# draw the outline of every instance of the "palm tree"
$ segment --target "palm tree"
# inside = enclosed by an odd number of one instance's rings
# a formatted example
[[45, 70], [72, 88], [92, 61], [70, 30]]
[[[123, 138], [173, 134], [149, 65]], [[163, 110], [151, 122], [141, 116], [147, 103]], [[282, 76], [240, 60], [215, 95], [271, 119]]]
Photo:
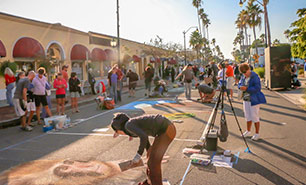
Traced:
[[197, 13], [199, 28], [200, 34], [201, 36], [201, 25], [200, 21], [199, 8], [201, 7], [202, 1], [203, 0], [193, 0], [192, 3], [192, 5], [197, 9]]
[[204, 22], [206, 13], [205, 13], [203, 8], [200, 8], [199, 11], [199, 16], [202, 22], [202, 27], [198, 28], [201, 29], [202, 29], [203, 37], [206, 38], [205, 30], [204, 26], [205, 26]]
[[[267, 5], [269, 4], [269, 0], [262, 0], [262, 2], [261, 2], [258, 0], [248, 0], [248, 2], [253, 4], [255, 1], [259, 4], [264, 7], [264, 16], [265, 28], [265, 32], [267, 39], [266, 37], [266, 41], [268, 41], [268, 47], [272, 46], [271, 45], [271, 39], [270, 26], [269, 22], [268, 13]], [[247, 0], [243, 0], [244, 3]]]
[[[209, 39], [208, 27], [211, 23], [210, 24], [210, 19], [209, 19], [207, 14], [205, 13], [203, 8], [202, 7], [199, 11], [199, 15], [202, 21], [202, 26], [203, 32], [202, 30], [203, 36], [203, 37]], [[206, 31], [205, 30], [206, 27]], [[206, 32], [206, 34], [204, 33]]]
[[247, 46], [249, 45], [248, 40], [247, 25], [249, 18], [247, 10], [242, 10], [238, 15], [238, 17], [235, 23], [237, 26], [237, 28], [244, 32], [245, 36], [245, 45]]
[[280, 45], [280, 40], [279, 39], [275, 39], [272, 44], [272, 46], [276, 46]]
[[289, 40], [290, 36], [290, 32], [292, 32], [288, 29], [284, 31], [284, 34], [286, 38], [287, 38], [289, 43], [290, 43], [290, 38]]
[[[256, 31], [255, 29], [258, 25], [260, 29], [261, 27], [262, 22], [261, 13], [263, 13], [262, 9], [258, 6], [260, 5], [254, 4], [249, 2], [247, 7], [247, 11], [249, 18], [247, 23], [249, 27], [253, 29], [254, 39], [256, 42]], [[258, 49], [255, 41], [256, 54], [258, 54]]]
[[192, 48], [196, 50], [197, 56], [197, 60], [198, 58], [198, 54], [204, 43], [202, 37], [198, 31], [194, 31], [193, 33], [192, 31], [190, 38], [189, 43]]

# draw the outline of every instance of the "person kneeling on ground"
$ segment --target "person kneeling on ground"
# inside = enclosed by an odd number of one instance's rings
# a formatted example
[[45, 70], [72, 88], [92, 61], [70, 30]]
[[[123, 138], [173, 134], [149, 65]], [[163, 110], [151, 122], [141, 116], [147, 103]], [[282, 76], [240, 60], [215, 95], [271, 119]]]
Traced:
[[[176, 129], [173, 123], [169, 120], [160, 114], [139, 116], [138, 117], [130, 118], [124, 113], [117, 113], [114, 117], [111, 124], [112, 127], [115, 132], [114, 134], [114, 138], [120, 135], [126, 135], [130, 136], [130, 141], [134, 137], [140, 137], [140, 145], [136, 154], [132, 162], [137, 165], [140, 161], [145, 148], [147, 152], [148, 164], [147, 174], [149, 179], [145, 180], [143, 184], [162, 185], [162, 180], [161, 163], [164, 155], [168, 147], [172, 141], [175, 137], [176, 133]], [[148, 136], [156, 137], [151, 147]]]
[[207, 85], [205, 84], [200, 84], [198, 83], [194, 86], [197, 88], [200, 95], [200, 100], [204, 103], [209, 103], [214, 100], [213, 99], [213, 98], [215, 94], [215, 90]]

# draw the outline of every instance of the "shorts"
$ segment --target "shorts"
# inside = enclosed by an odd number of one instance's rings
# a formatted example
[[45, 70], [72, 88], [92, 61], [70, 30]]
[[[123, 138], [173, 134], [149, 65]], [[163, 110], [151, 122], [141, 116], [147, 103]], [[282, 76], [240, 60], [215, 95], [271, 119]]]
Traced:
[[48, 105], [46, 95], [34, 95], [35, 102], [35, 106], [38, 107], [39, 107], [41, 103], [43, 106], [47, 106]]
[[28, 102], [27, 105], [27, 111], [29, 112], [33, 111], [32, 112], [36, 111], [36, 109], [35, 102]]
[[145, 81], [145, 89], [147, 89], [151, 90], [151, 81]]
[[133, 89], [134, 90], [135, 90], [137, 83], [136, 82], [133, 82], [129, 83], [129, 90]]
[[251, 121], [255, 123], [260, 121], [259, 116], [260, 105], [259, 104], [257, 105], [251, 106], [251, 102], [249, 101], [243, 101], [243, 106], [245, 118], [247, 122]]
[[80, 96], [79, 92], [70, 92], [70, 97], [73, 98], [79, 98]]
[[26, 109], [22, 107], [21, 103], [20, 105], [21, 100], [19, 99], [13, 99], [13, 103], [16, 114], [18, 117], [24, 116], [26, 113]]
[[56, 94], [56, 99], [58, 99], [65, 98], [65, 94], [58, 94], [57, 96]]
[[226, 88], [229, 89], [234, 89], [235, 80], [234, 77], [228, 77], [226, 81], [227, 81]]

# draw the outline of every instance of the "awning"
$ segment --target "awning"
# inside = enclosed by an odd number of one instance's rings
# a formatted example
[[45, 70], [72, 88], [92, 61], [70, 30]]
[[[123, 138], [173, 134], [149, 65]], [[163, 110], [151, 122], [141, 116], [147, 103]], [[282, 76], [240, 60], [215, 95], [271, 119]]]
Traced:
[[6, 57], [6, 50], [4, 46], [4, 45], [0, 39], [0, 57]]
[[109, 49], [105, 49], [106, 55], [108, 57], [106, 57], [108, 61], [114, 61], [115, 59], [115, 54], [113, 50]]
[[45, 57], [45, 53], [43, 48], [41, 44], [36, 40], [32, 38], [26, 37], [19, 39], [16, 43], [13, 50], [13, 57], [16, 58], [30, 58]]
[[71, 51], [70, 55], [70, 59], [73, 60], [87, 60], [87, 57], [90, 58], [88, 57], [90, 56], [86, 56], [90, 54], [89, 50], [84, 46], [80, 44], [75, 44], [77, 45], [74, 45]]
[[91, 53], [91, 60], [94, 61], [106, 61], [107, 57], [107, 55], [105, 51], [99, 48], [94, 48]]
[[133, 55], [133, 61], [136, 62], [141, 62], [141, 58], [136, 55]]

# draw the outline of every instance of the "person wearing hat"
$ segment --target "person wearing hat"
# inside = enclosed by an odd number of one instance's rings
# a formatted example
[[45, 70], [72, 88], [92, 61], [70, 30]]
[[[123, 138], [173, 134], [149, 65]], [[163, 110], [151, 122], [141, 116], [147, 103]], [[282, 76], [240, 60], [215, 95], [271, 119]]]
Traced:
[[[146, 148], [147, 153], [148, 163], [147, 162], [148, 167], [147, 171], [148, 179], [144, 181], [143, 185], [144, 184], [162, 185], [162, 180], [161, 163], [164, 155], [168, 147], [175, 137], [176, 133], [176, 129], [174, 125], [170, 120], [163, 116], [159, 114], [138, 116], [138, 117], [131, 118], [124, 113], [117, 113], [112, 120], [111, 126], [115, 132], [113, 136], [115, 138], [120, 135], [126, 135], [130, 136], [130, 140], [135, 137], [140, 137], [140, 144], [137, 152], [135, 156], [132, 161], [132, 163], [136, 164], [140, 162], [143, 153]], [[153, 144], [150, 144], [148, 136], [152, 136], [155, 138]]]
[[209, 86], [205, 84], [201, 84], [197, 83], [195, 86], [198, 90], [200, 96], [200, 100], [204, 103], [210, 103], [212, 101], [216, 91], [212, 88]]

